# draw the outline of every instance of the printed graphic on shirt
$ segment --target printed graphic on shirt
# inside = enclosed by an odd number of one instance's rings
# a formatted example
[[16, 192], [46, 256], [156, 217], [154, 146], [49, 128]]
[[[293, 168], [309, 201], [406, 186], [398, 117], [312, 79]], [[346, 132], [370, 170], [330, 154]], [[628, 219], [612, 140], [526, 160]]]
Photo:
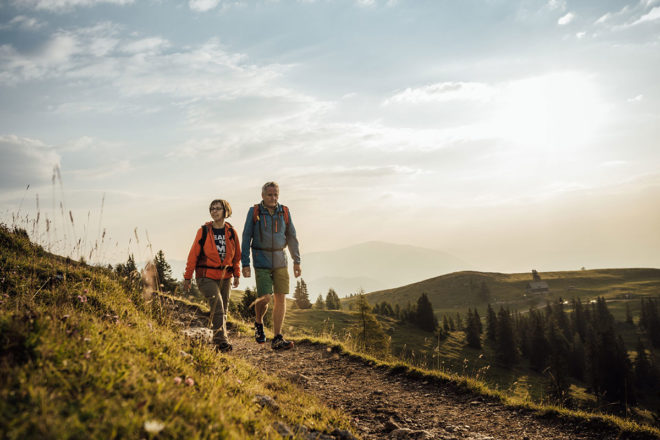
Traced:
[[225, 228], [217, 229], [213, 228], [213, 233], [216, 247], [220, 256], [221, 260], [224, 260], [226, 253]]

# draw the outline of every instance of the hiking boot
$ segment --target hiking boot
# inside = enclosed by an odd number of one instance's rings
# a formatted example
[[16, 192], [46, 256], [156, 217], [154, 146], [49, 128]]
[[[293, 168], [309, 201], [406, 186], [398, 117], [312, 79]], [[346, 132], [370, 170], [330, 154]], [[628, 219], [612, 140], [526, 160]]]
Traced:
[[262, 344], [266, 342], [266, 336], [265, 336], [263, 324], [257, 323], [255, 321], [255, 328], [254, 326], [255, 332], [255, 341], [260, 344]]
[[217, 350], [224, 353], [227, 352], [232, 351], [233, 347], [230, 343], [226, 342], [216, 343], [216, 350]]
[[285, 340], [281, 334], [277, 334], [279, 335], [275, 336], [271, 343], [271, 348], [274, 350], [284, 350], [293, 348], [294, 344], [293, 341], [289, 341]]

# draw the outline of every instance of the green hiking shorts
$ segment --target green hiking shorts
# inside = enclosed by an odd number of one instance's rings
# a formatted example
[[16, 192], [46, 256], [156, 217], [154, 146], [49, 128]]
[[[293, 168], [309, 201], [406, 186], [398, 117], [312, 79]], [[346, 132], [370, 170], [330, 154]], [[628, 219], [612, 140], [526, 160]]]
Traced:
[[274, 293], [287, 294], [289, 293], [289, 275], [287, 266], [282, 268], [270, 269], [263, 269], [259, 268], [255, 269], [257, 289], [257, 296], [260, 297]]

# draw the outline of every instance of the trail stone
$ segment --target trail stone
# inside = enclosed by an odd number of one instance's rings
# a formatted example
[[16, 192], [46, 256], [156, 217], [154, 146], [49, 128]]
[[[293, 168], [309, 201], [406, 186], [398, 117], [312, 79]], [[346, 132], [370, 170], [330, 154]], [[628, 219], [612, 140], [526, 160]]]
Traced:
[[271, 409], [272, 410], [277, 411], [279, 408], [279, 406], [272, 397], [265, 395], [256, 395], [253, 401], [263, 407], [267, 407]]
[[354, 436], [349, 431], [345, 430], [336, 429], [331, 432], [331, 434], [335, 439], [340, 440], [359, 440]]
[[419, 430], [415, 431], [408, 428], [400, 428], [393, 431], [389, 434], [389, 438], [393, 440], [429, 440], [433, 438], [433, 436], [429, 431]]
[[384, 428], [386, 432], [389, 432], [397, 430], [401, 428], [399, 425], [390, 418], [384, 425]]
[[279, 421], [277, 421], [273, 423], [273, 425], [274, 429], [283, 437], [288, 438], [292, 438], [294, 435], [292, 431], [289, 426]]

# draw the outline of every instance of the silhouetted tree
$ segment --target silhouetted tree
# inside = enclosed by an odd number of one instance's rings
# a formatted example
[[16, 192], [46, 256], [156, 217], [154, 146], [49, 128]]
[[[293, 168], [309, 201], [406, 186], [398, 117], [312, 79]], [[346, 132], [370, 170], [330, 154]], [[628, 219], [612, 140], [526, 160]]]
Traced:
[[312, 307], [309, 297], [306, 283], [302, 278], [297, 281], [296, 287], [294, 291], [294, 297], [296, 306], [300, 309], [308, 309]]
[[325, 309], [325, 304], [323, 298], [324, 297], [320, 294], [319, 294], [313, 308], [321, 310]]
[[486, 337], [488, 341], [492, 342], [496, 342], [497, 328], [497, 317], [491, 305], [489, 303], [488, 305], [486, 319]]
[[479, 330], [478, 315], [472, 312], [472, 310], [468, 308], [465, 327], [464, 330], [468, 346], [475, 348], [481, 348], [481, 343], [480, 339]]
[[512, 326], [510, 312], [501, 307], [497, 317], [497, 324], [496, 360], [499, 364], [504, 366], [509, 367], [516, 363], [518, 357], [516, 344]]
[[337, 294], [334, 289], [330, 288], [326, 296], [325, 305], [326, 303], [326, 308], [329, 310], [337, 310], [341, 309], [341, 303], [339, 298]]
[[366, 352], [373, 353], [384, 354], [389, 353], [390, 339], [385, 333], [381, 325], [371, 312], [371, 308], [368, 303], [364, 294], [359, 294], [355, 303], [358, 319], [358, 323], [353, 329], [353, 334], [358, 345], [358, 347]]
[[157, 272], [158, 280], [163, 291], [170, 292], [174, 292], [176, 288], [177, 284], [176, 280], [172, 276], [172, 271], [171, 266], [167, 262], [165, 258], [164, 253], [161, 249], [156, 254], [154, 259], [154, 263], [156, 267]]
[[437, 326], [437, 320], [434, 315], [433, 308], [431, 302], [430, 302], [426, 293], [422, 293], [417, 302], [416, 315], [416, 325], [422, 329], [429, 332], [433, 332]]

